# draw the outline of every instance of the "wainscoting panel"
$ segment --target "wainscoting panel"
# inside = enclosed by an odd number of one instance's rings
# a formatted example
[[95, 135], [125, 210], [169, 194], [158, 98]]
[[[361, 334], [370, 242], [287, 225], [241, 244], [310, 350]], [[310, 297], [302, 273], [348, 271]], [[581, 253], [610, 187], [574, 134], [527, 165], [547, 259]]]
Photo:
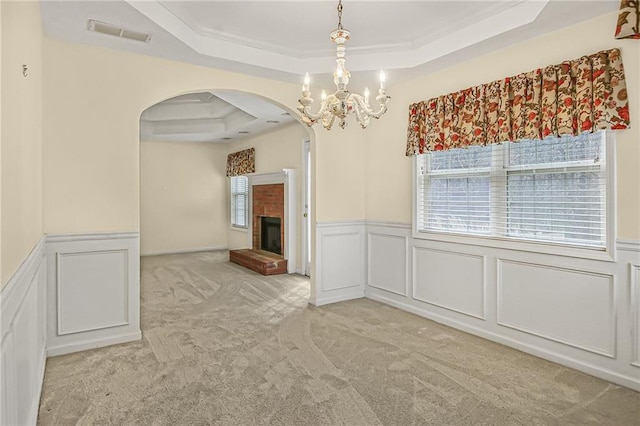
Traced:
[[380, 234], [373, 232], [368, 232], [368, 257], [367, 261], [368, 269], [368, 286], [384, 290], [404, 296], [407, 296], [407, 237], [400, 235], [390, 235]]
[[44, 297], [45, 299], [45, 269], [44, 254], [45, 239], [44, 236], [0, 293], [0, 425], [30, 425], [36, 423], [46, 356]]
[[498, 324], [519, 330], [613, 358], [615, 357], [616, 324], [614, 302], [614, 276], [535, 264], [498, 260]]
[[57, 280], [58, 306], [58, 335], [64, 335], [126, 325], [128, 324], [127, 293], [128, 293], [127, 256], [127, 250], [100, 251], [73, 253], [58, 253], [57, 260], [58, 276]]
[[316, 241], [317, 245], [316, 254], [316, 284], [317, 292], [315, 301], [317, 306], [351, 299], [364, 297], [365, 247], [364, 222], [350, 222], [348, 223], [316, 224]]
[[126, 233], [67, 235], [49, 235], [47, 239], [48, 289], [48, 354], [52, 356], [140, 339], [141, 335], [139, 324], [139, 238], [137, 233]]
[[632, 365], [636, 367], [640, 367], [640, 265], [631, 264], [630, 284], [631, 286], [631, 315], [632, 325], [633, 347]]
[[414, 273], [413, 288], [413, 298], [431, 304], [474, 317], [484, 319], [485, 315], [485, 260], [483, 256], [466, 254], [428, 248], [414, 247], [413, 256]]
[[[367, 273], [365, 296], [444, 324], [590, 374], [640, 391], [640, 241], [618, 240], [613, 258], [577, 258], [575, 254], [556, 249], [552, 255], [526, 251], [522, 246], [515, 249], [494, 242], [493, 246], [485, 246], [482, 239], [471, 240], [467, 243], [417, 238], [413, 235], [410, 224], [404, 224], [367, 221], [365, 227], [368, 252], [366, 269]], [[403, 293], [404, 276], [412, 285], [412, 291]], [[406, 251], [400, 242], [400, 238], [406, 238]]]

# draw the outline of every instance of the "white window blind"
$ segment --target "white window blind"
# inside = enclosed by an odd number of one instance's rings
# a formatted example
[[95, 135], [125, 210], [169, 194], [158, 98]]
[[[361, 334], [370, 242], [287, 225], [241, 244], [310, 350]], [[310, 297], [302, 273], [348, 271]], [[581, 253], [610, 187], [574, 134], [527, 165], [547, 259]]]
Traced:
[[417, 227], [419, 232], [430, 231], [557, 243], [595, 248], [606, 248], [606, 136], [604, 132], [526, 141], [435, 152], [419, 156], [417, 162], [418, 189], [417, 200]]
[[245, 176], [235, 176], [231, 178], [231, 222], [232, 226], [248, 228], [248, 178]]

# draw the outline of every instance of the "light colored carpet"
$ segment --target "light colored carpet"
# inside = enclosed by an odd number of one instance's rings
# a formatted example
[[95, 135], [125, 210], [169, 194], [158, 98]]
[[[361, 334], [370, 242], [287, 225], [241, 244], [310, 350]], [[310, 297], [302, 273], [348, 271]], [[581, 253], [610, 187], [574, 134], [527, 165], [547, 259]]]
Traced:
[[306, 305], [309, 293], [308, 279], [295, 275], [264, 277], [227, 262], [226, 251], [142, 258], [142, 341], [48, 359], [39, 418], [39, 425], [95, 424], [184, 425], [244, 425], [263, 424], [296, 425], [636, 425], [640, 424], [640, 394], [635, 392], [369, 300], [357, 300], [316, 308]]

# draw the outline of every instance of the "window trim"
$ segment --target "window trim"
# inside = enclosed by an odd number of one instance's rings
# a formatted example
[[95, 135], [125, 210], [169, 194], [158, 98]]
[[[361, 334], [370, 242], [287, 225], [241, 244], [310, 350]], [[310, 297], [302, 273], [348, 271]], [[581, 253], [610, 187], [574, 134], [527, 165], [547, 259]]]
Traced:
[[[230, 216], [229, 221], [232, 229], [248, 231], [250, 218], [249, 217], [249, 180], [247, 176], [242, 175], [238, 176], [234, 176], [229, 179], [229, 196], [230, 204], [229, 208]], [[241, 225], [234, 223], [234, 197], [241, 193], [234, 193], [233, 190], [232, 178], [243, 177], [247, 180], [247, 191], [244, 193], [246, 198], [245, 207], [245, 213], [246, 225]]]
[[614, 132], [605, 131], [606, 167], [606, 186], [605, 215], [606, 219], [605, 242], [605, 248], [601, 249], [573, 246], [565, 244], [540, 241], [525, 241], [493, 236], [467, 235], [449, 232], [429, 230], [423, 231], [418, 231], [418, 191], [420, 187], [418, 169], [419, 165], [418, 156], [414, 155], [412, 159], [412, 235], [414, 239], [445, 243], [459, 244], [490, 247], [499, 249], [520, 251], [580, 258], [612, 262], [616, 262], [616, 253], [615, 240], [617, 232], [616, 217], [616, 176], [615, 137]]

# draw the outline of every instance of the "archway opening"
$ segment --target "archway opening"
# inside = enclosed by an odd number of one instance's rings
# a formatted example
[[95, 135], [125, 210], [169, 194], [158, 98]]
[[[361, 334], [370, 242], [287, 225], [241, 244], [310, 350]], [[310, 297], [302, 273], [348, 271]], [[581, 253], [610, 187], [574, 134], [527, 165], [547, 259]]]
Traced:
[[296, 205], [295, 225], [296, 235], [294, 272], [311, 276], [311, 250], [313, 238], [313, 157], [314, 131], [300, 123], [290, 109], [272, 100], [255, 94], [232, 90], [203, 90], [183, 93], [154, 104], [143, 111], [140, 118], [140, 209], [141, 255], [145, 256], [245, 248], [251, 248], [251, 236], [247, 228], [232, 224], [232, 206], [231, 181], [226, 175], [226, 159], [228, 154], [248, 148], [255, 148], [256, 174], [267, 174], [289, 169], [296, 171], [295, 185]]

